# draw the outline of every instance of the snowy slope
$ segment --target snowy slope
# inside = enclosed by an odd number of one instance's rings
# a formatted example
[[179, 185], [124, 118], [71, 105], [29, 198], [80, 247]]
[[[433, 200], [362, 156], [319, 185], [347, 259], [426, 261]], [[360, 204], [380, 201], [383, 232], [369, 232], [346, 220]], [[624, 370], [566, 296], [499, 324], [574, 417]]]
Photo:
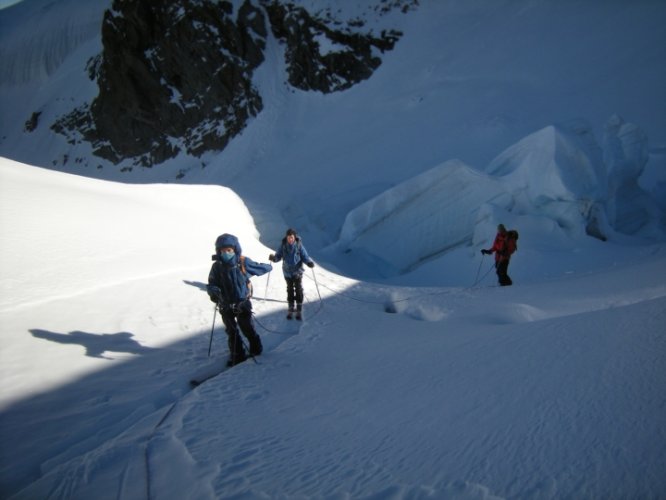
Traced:
[[[0, 169], [2, 248], [1, 254], [2, 374], [2, 493], [13, 492], [60, 464], [102, 444], [187, 391], [187, 380], [201, 367], [213, 368], [225, 363], [224, 342], [217, 340], [213, 359], [206, 356], [213, 309], [202, 289], [207, 277], [215, 236], [226, 230], [241, 235], [246, 252], [262, 261], [269, 251], [257, 242], [253, 221], [240, 199], [226, 188], [210, 186], [177, 187], [168, 185], [142, 186], [123, 185], [67, 175], [3, 160]], [[220, 206], [231, 210], [229, 220], [220, 219]]]
[[[0, 166], [2, 193], [2, 393], [0, 419], [0, 489], [7, 498], [353, 498], [660, 497], [665, 494], [666, 438], [663, 433], [666, 287], [666, 246], [623, 246], [598, 242], [587, 248], [598, 266], [591, 272], [587, 258], [572, 260], [569, 251], [549, 253], [553, 267], [568, 266], [568, 272], [548, 279], [548, 271], [515, 254], [513, 266], [532, 270], [532, 282], [505, 289], [485, 286], [495, 282], [487, 261], [466, 254], [450, 255], [451, 265], [480, 267], [479, 285], [453, 287], [390, 287], [351, 281], [319, 267], [306, 274], [306, 321], [297, 325], [284, 320], [284, 282], [278, 270], [255, 280], [255, 318], [267, 349], [255, 365], [251, 360], [190, 391], [186, 382], [192, 375], [217, 371], [227, 356], [219, 319], [210, 359], [206, 356], [212, 319], [211, 305], [202, 289], [209, 268], [209, 248], [219, 232], [237, 233], [248, 255], [262, 261], [270, 250], [258, 242], [256, 229], [243, 203], [230, 191], [220, 187], [155, 185], [131, 186], [80, 178], [3, 160]], [[229, 218], [219, 219], [221, 206]]]
[[[0, 185], [0, 497], [5, 498], [630, 498], [665, 498], [666, 252], [661, 225], [666, 204], [666, 71], [665, 4], [661, 2], [452, 1], [421, 0], [416, 12], [392, 14], [377, 24], [401, 29], [405, 34], [370, 81], [332, 96], [295, 91], [286, 86], [282, 47], [271, 38], [264, 66], [255, 74], [266, 108], [224, 152], [197, 159], [182, 157], [159, 167], [128, 172], [91, 157], [87, 144], [69, 144], [47, 128], [54, 119], [97, 95], [84, 64], [102, 48], [91, 28], [109, 2], [28, 0], [0, 12], [0, 156]], [[217, 315], [210, 359], [207, 354], [214, 314], [204, 289], [215, 238], [224, 231], [238, 235], [248, 257], [264, 262], [289, 226], [297, 227], [318, 266], [305, 274], [306, 320], [296, 325], [284, 320], [284, 282], [279, 269], [255, 280], [255, 318], [267, 351], [255, 363], [247, 362], [191, 390], [188, 379], [220, 370], [226, 358], [225, 337]], [[509, 270], [516, 286], [497, 289], [492, 264], [478, 249], [490, 246], [497, 222], [520, 229], [519, 247]], [[357, 16], [362, 3], [300, 0]], [[585, 235], [594, 200], [596, 227], [610, 236], [607, 243]], [[33, 112], [41, 112], [38, 129], [28, 134], [23, 126]], [[571, 124], [590, 124], [584, 136], [570, 137]]]

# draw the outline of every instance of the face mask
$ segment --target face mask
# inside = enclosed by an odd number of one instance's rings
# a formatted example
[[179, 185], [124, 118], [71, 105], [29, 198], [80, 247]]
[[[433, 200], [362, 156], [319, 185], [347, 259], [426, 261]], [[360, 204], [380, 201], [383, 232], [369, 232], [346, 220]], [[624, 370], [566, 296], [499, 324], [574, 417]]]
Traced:
[[225, 262], [229, 262], [235, 255], [235, 253], [233, 252], [221, 252], [221, 256], [223, 261]]

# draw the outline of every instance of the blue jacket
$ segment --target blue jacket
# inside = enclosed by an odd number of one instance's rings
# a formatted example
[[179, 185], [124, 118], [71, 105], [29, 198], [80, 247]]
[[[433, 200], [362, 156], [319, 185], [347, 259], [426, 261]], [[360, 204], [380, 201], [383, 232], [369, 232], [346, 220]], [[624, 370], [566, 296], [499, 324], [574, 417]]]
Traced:
[[[272, 270], [272, 265], [258, 263], [247, 257], [241, 258], [241, 248], [237, 238], [233, 235], [225, 234], [217, 238], [215, 261], [212, 266], [209, 274], [208, 283], [211, 286], [219, 287], [221, 291], [221, 298], [225, 304], [237, 304], [245, 301], [251, 297], [251, 287], [250, 280], [251, 276], [260, 276]], [[225, 262], [221, 257], [220, 249], [224, 247], [233, 247], [235, 254], [229, 261]], [[209, 293], [212, 300], [217, 298]]]
[[296, 237], [295, 243], [292, 245], [288, 245], [286, 237], [282, 239], [282, 244], [276, 252], [274, 256], [274, 262], [283, 261], [282, 269], [285, 278], [301, 277], [303, 273], [303, 263], [310, 263], [312, 261], [301, 241], [300, 237]]

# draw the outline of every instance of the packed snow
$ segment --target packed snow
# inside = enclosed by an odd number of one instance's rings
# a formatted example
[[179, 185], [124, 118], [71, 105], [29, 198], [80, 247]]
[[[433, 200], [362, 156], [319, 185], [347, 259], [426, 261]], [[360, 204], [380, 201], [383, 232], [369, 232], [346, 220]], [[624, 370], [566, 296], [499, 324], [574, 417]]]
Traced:
[[[372, 78], [345, 92], [329, 95], [296, 92], [286, 86], [282, 47], [271, 37], [264, 65], [255, 76], [266, 108], [225, 151], [200, 158], [182, 157], [151, 169], [129, 169], [92, 158], [89, 144], [68, 144], [48, 128], [54, 119], [96, 95], [84, 66], [102, 49], [95, 31], [107, 2], [26, 0], [0, 12], [0, 59], [0, 107], [0, 497], [15, 499], [325, 498], [329, 499], [666, 498], [666, 135], [665, 4], [658, 2], [453, 2], [425, 1], [407, 14], [396, 12], [369, 21], [375, 30], [397, 28], [405, 33]], [[255, 322], [265, 348], [263, 355], [227, 370], [226, 334], [205, 290], [215, 238], [225, 232], [237, 235], [247, 257], [265, 263], [290, 225], [298, 230], [317, 267], [306, 270], [304, 322], [286, 320], [285, 283], [278, 264], [270, 274], [253, 279]], [[518, 249], [508, 269], [515, 286], [498, 288], [492, 259], [479, 252], [491, 245], [498, 222], [519, 231]], [[360, 2], [298, 0], [352, 19], [369, 14]], [[38, 128], [28, 133], [23, 126], [32, 113], [40, 112]], [[188, 381], [211, 377], [194, 389]]]

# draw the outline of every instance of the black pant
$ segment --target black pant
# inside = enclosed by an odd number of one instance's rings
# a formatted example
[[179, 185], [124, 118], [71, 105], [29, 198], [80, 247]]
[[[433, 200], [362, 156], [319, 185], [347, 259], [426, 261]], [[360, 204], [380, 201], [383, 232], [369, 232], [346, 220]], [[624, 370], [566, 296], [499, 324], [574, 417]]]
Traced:
[[512, 281], [508, 274], [508, 268], [510, 260], [506, 258], [505, 260], [497, 261], [495, 265], [498, 278], [500, 286], [508, 286], [512, 285]]
[[287, 286], [287, 296], [289, 307], [293, 309], [294, 303], [301, 307], [303, 300], [302, 275], [298, 275], [287, 278], [285, 278]]
[[220, 311], [226, 330], [228, 337], [228, 343], [231, 359], [237, 361], [245, 359], [246, 355], [242, 340], [239, 334], [239, 329], [247, 339], [249, 343], [250, 355], [259, 355], [262, 351], [262, 345], [261, 340], [254, 327], [252, 319], [252, 306], [249, 298], [238, 307], [224, 306], [220, 307]]

